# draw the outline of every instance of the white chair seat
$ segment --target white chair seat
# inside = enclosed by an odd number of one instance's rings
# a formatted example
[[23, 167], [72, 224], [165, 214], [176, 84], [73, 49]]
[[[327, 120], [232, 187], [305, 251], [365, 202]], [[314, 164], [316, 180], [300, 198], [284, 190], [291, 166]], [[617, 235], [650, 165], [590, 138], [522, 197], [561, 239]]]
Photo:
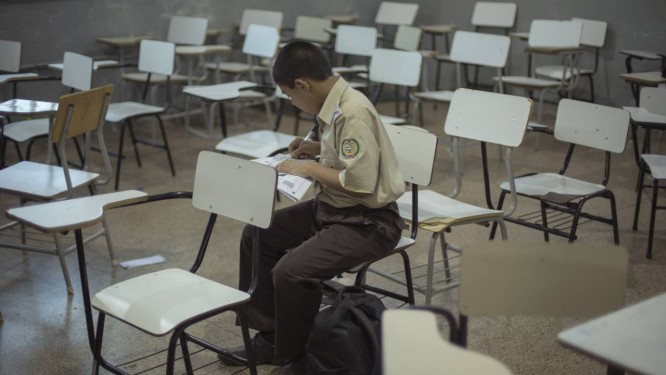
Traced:
[[117, 103], [110, 103], [105, 120], [114, 123], [118, 123], [123, 121], [128, 118], [140, 115], [158, 114], [164, 111], [164, 108], [137, 102], [121, 102]]
[[205, 64], [206, 69], [213, 70], [217, 70], [224, 73], [233, 74], [243, 74], [248, 73], [251, 69], [255, 71], [267, 71], [268, 69], [266, 66], [254, 65], [253, 66], [246, 63], [236, 62], [222, 62], [220, 63], [209, 63]]
[[[139, 72], [134, 73], [127, 73], [122, 75], [122, 78], [129, 81], [139, 83], [145, 83], [147, 79], [147, 73]], [[185, 75], [177, 74], [173, 74], [169, 76], [172, 83], [186, 83], [191, 80], [196, 80], [200, 77], [192, 76], [194, 77], [189, 77]], [[166, 83], [167, 75], [157, 74], [151, 74], [150, 84], [161, 84]]]
[[21, 143], [35, 137], [48, 135], [49, 131], [49, 118], [41, 118], [39, 119], [28, 120], [11, 123], [5, 126], [4, 131], [4, 136], [17, 142]]
[[[526, 195], [537, 196], [542, 196], [548, 193], [566, 195], [579, 196], [591, 194], [605, 189], [604, 185], [590, 183], [555, 173], [540, 173], [538, 174], [521, 177], [515, 179], [516, 189], [517, 193]], [[508, 183], [505, 182], [501, 184], [501, 189], [509, 190]]]
[[[65, 176], [61, 167], [27, 161], [23, 161], [0, 170], [0, 191], [8, 192], [16, 194], [19, 193], [23, 196], [33, 200], [40, 200], [53, 199], [68, 192]], [[100, 177], [98, 173], [87, 172], [70, 168], [69, 170], [72, 186], [74, 189], [81, 186], [86, 185]]]
[[15, 73], [11, 74], [1, 74], [0, 77], [0, 84], [7, 82], [11, 82], [12, 81], [26, 79], [24, 80], [32, 79], [36, 79], [38, 78], [38, 74], [34, 73]]
[[354, 65], [356, 66], [344, 67], [346, 66], [333, 67], [332, 69], [334, 74], [340, 75], [344, 75], [355, 74], [366, 72], [368, 71], [368, 67], [367, 66], [359, 65]]
[[166, 269], [127, 280], [106, 288], [95, 295], [92, 301], [93, 307], [130, 324], [157, 337], [169, 333], [175, 326], [188, 319], [224, 307], [232, 306], [249, 300], [250, 295], [237, 289], [226, 286], [181, 269]]
[[[535, 74], [540, 77], [545, 77], [556, 80], [560, 80], [563, 79], [568, 80], [572, 78], [571, 70], [567, 69], [565, 72], [565, 67], [561, 65], [549, 65], [545, 66], [540, 66], [535, 69]], [[574, 68], [573, 70], [576, 76], [593, 74], [594, 71], [591, 69], [584, 69]]]
[[234, 153], [246, 155], [252, 158], [258, 158], [270, 156], [282, 150], [286, 150], [295, 137], [295, 136], [270, 130], [259, 130], [236, 135], [226, 138], [219, 142], [215, 147], [217, 151]]
[[448, 102], [452, 100], [453, 95], [453, 91], [444, 90], [442, 91], [434, 91], [418, 92], [413, 94], [414, 97], [418, 99], [431, 101]]
[[406, 119], [399, 117], [390, 116], [386, 115], [381, 115], [380, 113], [380, 118], [383, 124], [394, 125], [404, 124], [406, 123]]
[[666, 155], [644, 154], [643, 153], [642, 158], [646, 163], [650, 169], [650, 173], [654, 179], [661, 180], [666, 178]]
[[[456, 225], [472, 221], [478, 221], [484, 218], [494, 218], [503, 216], [503, 211], [493, 210], [468, 204], [451, 198], [431, 190], [421, 190], [419, 193], [419, 214], [418, 212], [419, 225], [423, 227], [429, 227], [435, 224], [441, 224], [449, 226]], [[402, 217], [409, 220], [411, 219], [412, 202], [411, 192], [407, 192], [397, 200], [397, 203]]]
[[256, 86], [256, 83], [245, 81], [239, 81], [213, 85], [195, 86], [188, 86], [183, 89], [183, 93], [195, 96], [208, 101], [221, 101], [233, 99], [240, 97], [242, 95], [251, 95], [255, 91], [239, 91], [242, 89], [248, 88]]
[[552, 132], [552, 128], [550, 126], [538, 123], [539, 122], [530, 121], [529, 123], [528, 121], [527, 129], [529, 130], [533, 130], [545, 132]]
[[[408, 237], [402, 236], [399, 241], [391, 252], [391, 254], [406, 249], [410, 247], [415, 243], [415, 239]], [[356, 273], [368, 265], [374, 263], [374, 261], [369, 261], [356, 266], [352, 268], [347, 272], [351, 273]]]
[[[550, 80], [532, 77], [520, 76], [504, 76], [500, 78], [504, 84], [519, 86], [538, 89], [551, 88], [559, 87], [562, 84], [558, 81]], [[497, 82], [498, 77], [492, 78]]]

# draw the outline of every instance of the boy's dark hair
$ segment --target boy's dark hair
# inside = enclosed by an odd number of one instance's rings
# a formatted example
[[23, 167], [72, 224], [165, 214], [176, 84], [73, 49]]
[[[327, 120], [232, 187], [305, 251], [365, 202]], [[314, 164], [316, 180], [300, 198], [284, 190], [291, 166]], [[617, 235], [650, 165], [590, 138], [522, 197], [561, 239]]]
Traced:
[[276, 84], [293, 88], [295, 87], [294, 80], [305, 78], [320, 81], [324, 81], [333, 75], [331, 66], [322, 49], [311, 43], [303, 41], [294, 41], [286, 45], [279, 51], [272, 69], [273, 78]]

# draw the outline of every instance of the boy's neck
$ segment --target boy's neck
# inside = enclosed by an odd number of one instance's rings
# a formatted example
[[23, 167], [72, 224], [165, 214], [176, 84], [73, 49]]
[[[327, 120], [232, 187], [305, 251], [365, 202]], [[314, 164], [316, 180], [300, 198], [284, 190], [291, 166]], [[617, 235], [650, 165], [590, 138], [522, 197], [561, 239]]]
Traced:
[[312, 94], [316, 96], [321, 106], [322, 106], [329, 94], [335, 84], [340, 77], [333, 75], [323, 81], [312, 81], [310, 82]]

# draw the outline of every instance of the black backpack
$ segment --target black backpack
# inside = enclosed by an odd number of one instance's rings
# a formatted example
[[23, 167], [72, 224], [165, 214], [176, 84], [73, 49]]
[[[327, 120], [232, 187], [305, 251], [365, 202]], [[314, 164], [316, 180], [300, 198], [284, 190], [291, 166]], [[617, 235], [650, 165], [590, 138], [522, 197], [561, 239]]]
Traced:
[[335, 302], [330, 306], [320, 311], [315, 317], [313, 325], [306, 344], [306, 360], [310, 374], [361, 375], [374, 375], [380, 373], [380, 320], [382, 312], [386, 309], [380, 299], [373, 295], [366, 293], [362, 288], [349, 286], [342, 289], [337, 296]]

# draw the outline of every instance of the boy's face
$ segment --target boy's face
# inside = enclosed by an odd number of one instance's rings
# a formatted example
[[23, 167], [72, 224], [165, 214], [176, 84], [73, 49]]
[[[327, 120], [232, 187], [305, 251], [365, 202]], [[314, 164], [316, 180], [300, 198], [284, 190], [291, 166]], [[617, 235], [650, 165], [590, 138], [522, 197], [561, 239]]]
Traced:
[[310, 84], [306, 80], [296, 79], [294, 89], [280, 84], [280, 89], [289, 97], [292, 104], [301, 110], [312, 115], [316, 115], [322, 107], [313, 93], [312, 93]]

